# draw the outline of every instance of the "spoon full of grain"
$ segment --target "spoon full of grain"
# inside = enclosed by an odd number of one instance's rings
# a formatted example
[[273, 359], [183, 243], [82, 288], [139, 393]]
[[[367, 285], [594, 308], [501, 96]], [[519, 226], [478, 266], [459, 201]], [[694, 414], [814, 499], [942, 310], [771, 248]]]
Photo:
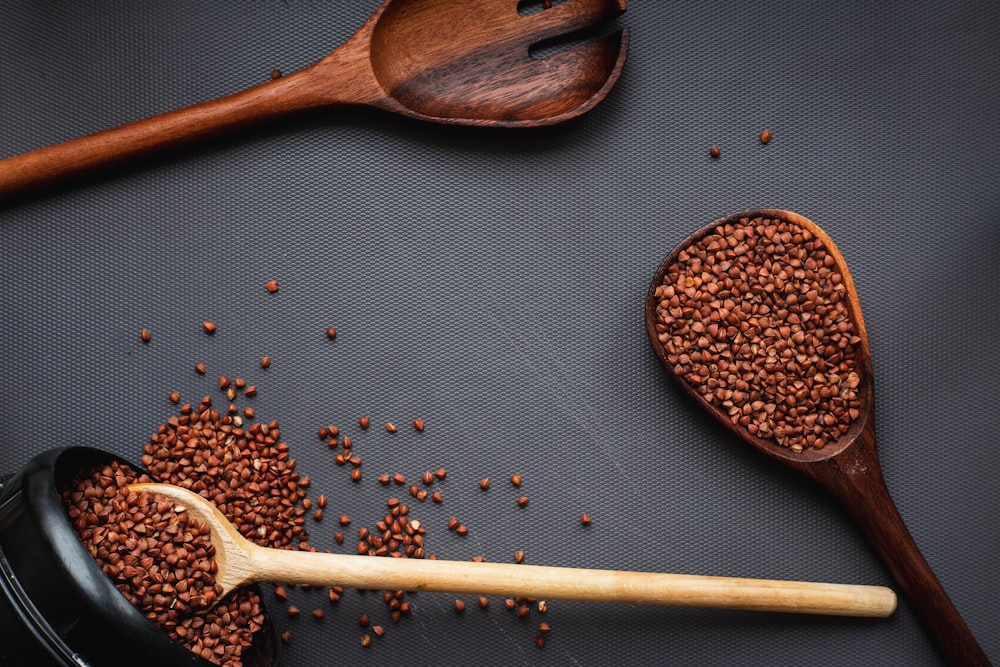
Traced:
[[822, 484], [849, 510], [884, 561], [951, 665], [989, 665], [988, 659], [916, 546], [887, 490], [876, 453], [873, 378], [870, 350], [858, 297], [845, 260], [829, 236], [807, 218], [783, 210], [763, 209], [739, 213], [716, 221], [689, 236], [668, 255], [653, 276], [646, 302], [646, 329], [654, 351], [681, 387], [715, 418], [757, 449]]
[[871, 617], [886, 617], [894, 611], [897, 601], [893, 590], [884, 587], [855, 585], [568, 568], [518, 564], [388, 557], [296, 551], [261, 547], [247, 540], [212, 503], [192, 491], [173, 485], [150, 483], [129, 485], [130, 490], [164, 496], [175, 502], [174, 511], [202, 524], [201, 533], [207, 526], [215, 552], [215, 583], [222, 588], [220, 598], [242, 585], [259, 582], [351, 587], [361, 589], [423, 591], [612, 602], [619, 602]]
[[102, 167], [142, 157], [198, 140], [305, 110], [352, 105], [365, 106], [437, 123], [502, 127], [529, 127], [555, 124], [581, 115], [603, 100], [620, 76], [627, 52], [628, 34], [623, 29], [538, 58], [528, 55], [531, 47], [580, 34], [583, 29], [610, 21], [626, 10], [626, 0], [570, 0], [524, 16], [518, 12], [519, 0], [385, 0], [356, 33], [329, 55], [307, 68], [238, 93], [37, 150], [0, 161], [0, 198]]

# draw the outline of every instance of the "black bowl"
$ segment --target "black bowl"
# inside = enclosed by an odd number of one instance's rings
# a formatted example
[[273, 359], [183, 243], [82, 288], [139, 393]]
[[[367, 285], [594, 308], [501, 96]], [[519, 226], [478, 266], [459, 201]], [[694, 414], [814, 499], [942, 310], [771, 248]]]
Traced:
[[[0, 666], [31, 665], [35, 667], [106, 667], [141, 664], [145, 667], [210, 667], [215, 664], [197, 656], [145, 617], [115, 587], [86, 550], [70, 524], [59, 498], [58, 489], [83, 469], [115, 461], [141, 472], [140, 468], [110, 453], [84, 447], [51, 449], [37, 456], [0, 488], [0, 638]], [[275, 629], [266, 608], [264, 627], [255, 634], [253, 645], [242, 654], [245, 667], [273, 667], [277, 665]]]

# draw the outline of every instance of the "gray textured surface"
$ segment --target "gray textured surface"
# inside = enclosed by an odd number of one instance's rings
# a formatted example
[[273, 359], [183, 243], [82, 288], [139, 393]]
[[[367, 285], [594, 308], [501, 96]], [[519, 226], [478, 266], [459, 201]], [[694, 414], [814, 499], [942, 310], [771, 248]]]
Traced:
[[[1000, 661], [996, 444], [1000, 428], [998, 231], [1000, 205], [1000, 6], [995, 2], [634, 1], [623, 20], [634, 36], [625, 75], [607, 101], [578, 122], [539, 132], [498, 132], [430, 126], [351, 109], [284, 123], [0, 210], [0, 470], [13, 470], [51, 445], [90, 443], [136, 459], [148, 435], [174, 411], [165, 394], [176, 388], [189, 400], [212, 393], [219, 374], [248, 377], [261, 388], [253, 404], [260, 417], [279, 419], [294, 456], [339, 513], [374, 522], [387, 494], [373, 479], [382, 472], [449, 468], [444, 505], [413, 510], [429, 525], [428, 547], [444, 558], [506, 560], [523, 548], [531, 563], [892, 585], [888, 574], [834, 503], [713, 425], [665, 378], [644, 337], [642, 303], [647, 283], [663, 255], [689, 232], [720, 215], [761, 205], [795, 210], [821, 225], [840, 245], [861, 292], [877, 378], [879, 444], [886, 481], [923, 552], [993, 661]], [[0, 10], [0, 157], [249, 87], [317, 60], [349, 35], [377, 5], [376, 0], [134, 3], [7, 1]], [[415, 613], [365, 652], [359, 645], [358, 613], [385, 616], [379, 596], [351, 592], [323, 620], [277, 618], [296, 635], [283, 664], [588, 665], [939, 665], [939, 659], [904, 601], [895, 617], [882, 621], [568, 603], [551, 604], [552, 637], [544, 651], [533, 646], [534, 629], [499, 608], [452, 613], [449, 595], [418, 595]], [[367, 479], [353, 486], [314, 433], [329, 422], [356, 436]], [[483, 495], [475, 481], [521, 472], [531, 504], [521, 511], [505, 482]], [[399, 433], [355, 433], [359, 414], [405, 424]], [[443, 528], [453, 513], [473, 528], [463, 541]], [[335, 521], [315, 527], [313, 543], [331, 548]], [[320, 596], [296, 591], [299, 607], [327, 606]], [[206, 318], [220, 327], [212, 339], [199, 331]], [[422, 435], [407, 427], [415, 415], [428, 421]], [[277, 296], [262, 289], [270, 277], [282, 281]], [[755, 139], [763, 127], [775, 134], [766, 148]], [[595, 517], [588, 531], [576, 523], [582, 510]], [[137, 336], [145, 325], [155, 338], [145, 347]], [[275, 359], [267, 372], [256, 366], [262, 353]], [[341, 332], [332, 343], [322, 333], [329, 324]], [[196, 361], [208, 363], [206, 378], [192, 372]], [[708, 159], [711, 143], [722, 147], [721, 160]]]

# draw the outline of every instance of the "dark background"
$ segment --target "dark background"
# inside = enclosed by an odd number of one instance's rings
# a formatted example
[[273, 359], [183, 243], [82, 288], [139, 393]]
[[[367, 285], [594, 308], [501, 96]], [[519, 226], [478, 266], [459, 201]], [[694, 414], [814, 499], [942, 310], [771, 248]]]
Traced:
[[[576, 122], [539, 131], [496, 131], [428, 125], [355, 108], [318, 114], [251, 131], [0, 209], [0, 471], [13, 471], [46, 447], [88, 443], [136, 459], [150, 433], [176, 410], [166, 397], [175, 388], [189, 401], [211, 393], [220, 374], [245, 377], [259, 386], [257, 417], [278, 420], [301, 470], [331, 499], [330, 518], [312, 528], [314, 545], [329, 549], [340, 512], [370, 524], [381, 515], [388, 492], [374, 481], [379, 473], [448, 468], [444, 505], [412, 504], [428, 528], [427, 548], [446, 558], [509, 561], [519, 548], [536, 564], [894, 585], [854, 525], [828, 497], [715, 426], [665, 377], [645, 338], [642, 299], [660, 258], [691, 231], [725, 214], [761, 206], [791, 209], [819, 223], [839, 245], [858, 285], [874, 357], [879, 445], [886, 481], [918, 544], [993, 662], [1000, 660], [996, 447], [1000, 430], [998, 233], [1000, 203], [1000, 3], [984, 1], [833, 2], [633, 0], [620, 23], [632, 29], [632, 45], [623, 78], [605, 102]], [[346, 38], [377, 7], [377, 0], [108, 2], [9, 0], [0, 7], [0, 157], [14, 154], [249, 87], [316, 61]], [[494, 604], [455, 616], [450, 595], [416, 594], [413, 616], [393, 626], [378, 595], [350, 592], [333, 608], [316, 592], [293, 591], [300, 608], [326, 607], [326, 620], [289, 619], [273, 604], [279, 627], [294, 632], [283, 664], [586, 665], [939, 665], [939, 658], [905, 601], [886, 621], [552, 601], [546, 620], [554, 629], [543, 651], [533, 646], [537, 614], [525, 623]], [[366, 478], [353, 485], [314, 432], [332, 422], [354, 437]], [[362, 650], [356, 618], [364, 611], [389, 628], [384, 638]], [[531, 504], [520, 510], [506, 478], [520, 472]], [[452, 514], [471, 526], [464, 540], [443, 528]], [[214, 338], [200, 332], [203, 319], [219, 325]], [[359, 434], [361, 414], [371, 414], [375, 427]], [[271, 277], [282, 283], [276, 296], [262, 289]], [[495, 481], [487, 495], [475, 483], [486, 475]], [[577, 522], [584, 510], [595, 519], [586, 531]], [[767, 147], [756, 136], [767, 127], [775, 137]], [[154, 332], [150, 345], [138, 340], [141, 326]], [[428, 423], [422, 434], [409, 427], [414, 416]], [[393, 436], [381, 428], [388, 419], [402, 426]], [[265, 372], [257, 364], [263, 353], [275, 360]]]

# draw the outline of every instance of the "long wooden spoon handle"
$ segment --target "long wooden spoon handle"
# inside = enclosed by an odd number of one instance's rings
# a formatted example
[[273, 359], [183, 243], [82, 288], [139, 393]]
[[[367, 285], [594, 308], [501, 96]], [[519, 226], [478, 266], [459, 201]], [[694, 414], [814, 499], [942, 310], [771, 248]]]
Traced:
[[901, 589], [932, 636], [949, 665], [967, 667], [989, 667], [990, 661], [916, 545], [891, 497], [878, 468], [873, 466], [846, 466], [850, 473], [840, 478], [841, 484], [830, 487], [850, 511], [877, 552], [882, 558]]
[[531, 565], [391, 558], [289, 551], [256, 548], [251, 558], [258, 568], [255, 580], [320, 585], [339, 585], [363, 589], [429, 591], [503, 596], [705, 607], [732, 609], [873, 617], [886, 617], [896, 608], [896, 595], [886, 587], [670, 574], [553, 567]]
[[314, 93], [303, 71], [237, 93], [36, 150], [0, 161], [0, 199], [51, 184], [62, 179], [112, 165], [123, 163], [268, 119], [282, 116], [296, 110], [318, 105], [322, 102]]

